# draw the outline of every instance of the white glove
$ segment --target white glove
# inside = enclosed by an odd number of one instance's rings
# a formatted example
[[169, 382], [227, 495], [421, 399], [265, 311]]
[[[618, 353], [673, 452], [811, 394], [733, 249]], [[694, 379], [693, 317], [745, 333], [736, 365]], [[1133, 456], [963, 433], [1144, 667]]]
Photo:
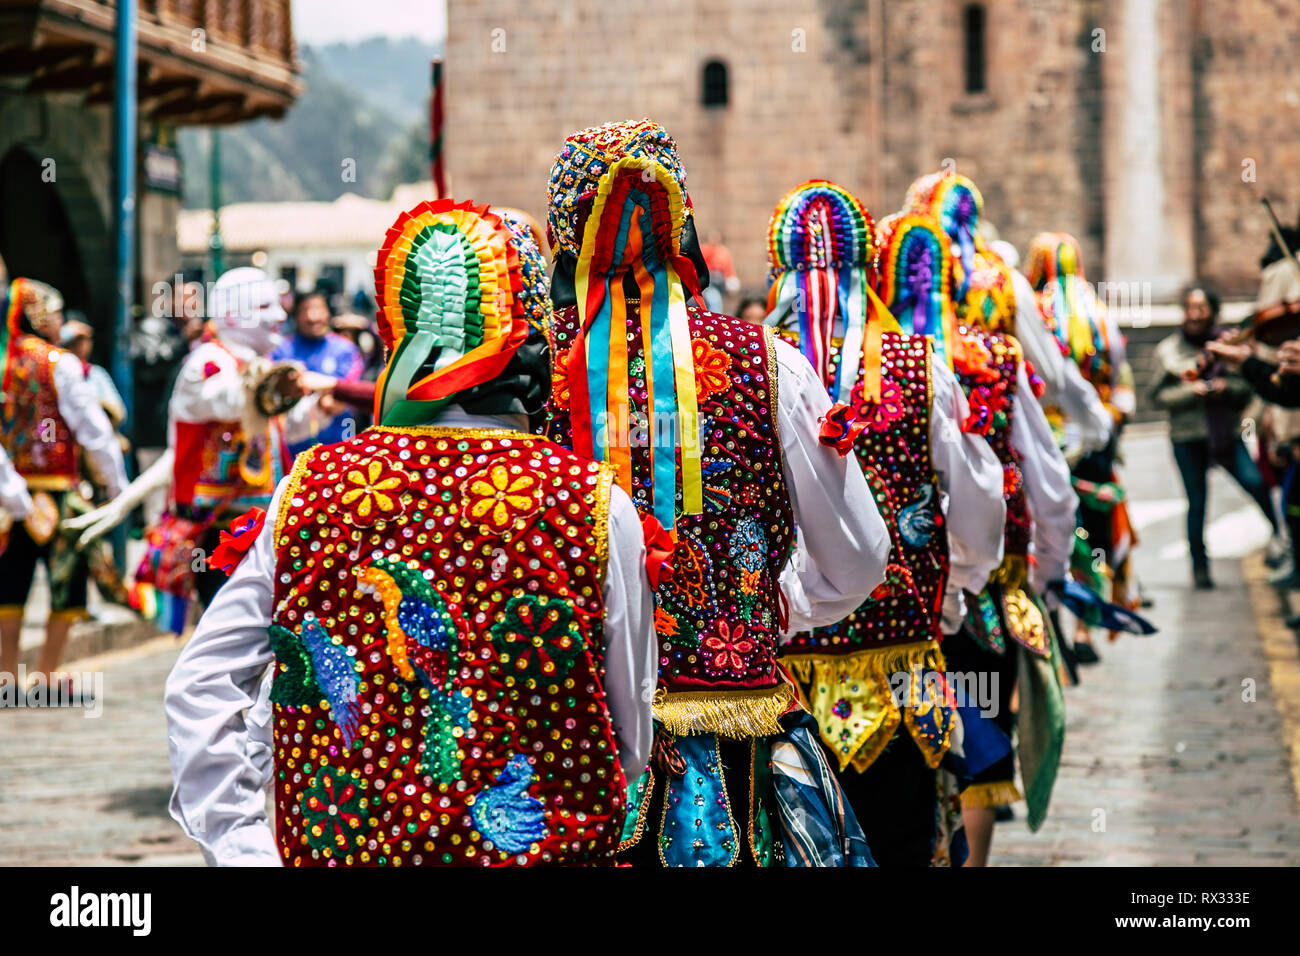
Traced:
[[113, 499], [100, 507], [85, 514], [65, 520], [61, 525], [63, 529], [71, 531], [83, 530], [77, 544], [78, 548], [84, 548], [117, 526], [155, 490], [166, 487], [171, 482], [175, 454], [173, 449], [168, 448], [149, 469], [142, 473]]

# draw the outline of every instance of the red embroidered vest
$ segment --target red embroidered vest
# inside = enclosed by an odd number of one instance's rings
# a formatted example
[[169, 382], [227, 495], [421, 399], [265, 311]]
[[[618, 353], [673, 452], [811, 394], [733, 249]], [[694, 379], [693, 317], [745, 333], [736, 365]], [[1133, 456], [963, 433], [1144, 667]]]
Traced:
[[294, 865], [502, 865], [570, 863], [611, 856], [621, 835], [625, 786], [603, 688], [603, 576], [606, 563], [609, 472], [538, 437], [508, 431], [431, 428], [368, 430], [343, 443], [316, 447], [298, 457], [274, 533], [277, 566], [271, 640], [277, 663], [273, 692], [277, 836], [285, 861]]
[[1017, 387], [1017, 374], [1022, 358], [1021, 348], [1013, 336], [989, 331], [962, 323], [957, 328], [968, 349], [968, 360], [955, 363], [954, 371], [967, 394], [972, 414], [978, 418], [974, 427], [985, 436], [1003, 467], [1007, 514], [1004, 526], [1004, 554], [1008, 557], [1027, 558], [1032, 534], [1032, 523], [1023, 486], [1023, 477], [1019, 463], [1020, 456], [1013, 447], [1011, 437]]
[[[936, 767], [947, 749], [953, 717], [941, 694], [925, 683], [927, 673], [946, 670], [940, 650], [942, 601], [949, 568], [948, 539], [930, 447], [932, 394], [930, 341], [924, 336], [884, 332], [881, 351], [882, 390], [880, 403], [868, 402], [863, 395], [861, 359], [852, 396], [855, 415], [868, 423], [853, 447], [892, 539], [885, 580], [865, 603], [837, 624], [796, 635], [783, 649], [782, 656], [799, 679], [804, 700], [819, 724], [823, 741], [836, 754], [840, 768], [866, 769], [878, 756], [903, 721], [930, 765]], [[896, 694], [898, 674], [907, 674], [908, 693]], [[833, 382], [841, 353], [836, 348], [828, 375]]]
[[270, 449], [265, 458], [271, 462], [264, 475], [251, 475], [251, 482], [241, 475], [240, 462], [248, 450], [241, 422], [174, 422], [176, 455], [173, 470], [173, 496], [176, 503], [200, 511], [221, 507], [223, 513], [238, 514], [254, 507], [266, 508], [285, 469], [279, 447]]
[[17, 471], [25, 478], [32, 489], [65, 490], [75, 483], [78, 476], [77, 447], [70, 430], [59, 412], [53, 367], [64, 353], [34, 334], [22, 334], [16, 342], [9, 371], [10, 387], [4, 398], [3, 444]]
[[[771, 332], [759, 326], [689, 307], [689, 315], [702, 436], [703, 515], [683, 514], [678, 496], [672, 569], [656, 590], [656, 625], [660, 643], [660, 693], [655, 714], [673, 733], [708, 730], [737, 736], [776, 731], [775, 720], [793, 701], [792, 689], [779, 672], [776, 651], [780, 627], [779, 576], [794, 542], [793, 515], [784, 478], [777, 425], [776, 362]], [[577, 308], [569, 307], [555, 315], [552, 343], [556, 366], [545, 434], [562, 445], [571, 444], [566, 365], [577, 322]], [[638, 302], [628, 300], [629, 421], [646, 414], [647, 399]], [[633, 501], [642, 514], [652, 513], [649, 448], [634, 443], [632, 454]]]

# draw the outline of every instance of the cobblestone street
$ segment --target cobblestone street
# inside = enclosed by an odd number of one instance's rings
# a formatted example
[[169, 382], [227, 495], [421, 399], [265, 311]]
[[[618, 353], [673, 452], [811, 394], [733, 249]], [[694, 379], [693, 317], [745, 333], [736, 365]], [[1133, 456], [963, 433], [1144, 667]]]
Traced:
[[[1163, 431], [1151, 429], [1128, 437], [1126, 474], [1143, 543], [1137, 555], [1141, 582], [1155, 604], [1148, 612], [1162, 632], [1145, 640], [1126, 636], [1115, 645], [1098, 644], [1104, 661], [1083, 671], [1083, 683], [1067, 692], [1068, 727], [1064, 759], [1048, 820], [1038, 834], [1027, 833], [1022, 804], [1015, 820], [998, 826], [991, 862], [1003, 865], [1271, 865], [1300, 863], [1300, 820], [1287, 751], [1298, 746], [1296, 729], [1280, 717], [1278, 687], [1286, 713], [1300, 708], [1296, 639], [1279, 625], [1280, 600], [1263, 582], [1259, 549], [1268, 535], [1263, 520], [1223, 474], [1213, 476], [1209, 537], [1217, 589], [1205, 596], [1192, 591], [1185, 553], [1181, 491]], [[170, 783], [161, 696], [163, 681], [179, 650], [176, 642], [164, 636], [141, 646], [74, 663], [69, 670], [103, 672], [103, 716], [89, 720], [82, 710], [7, 710], [0, 715], [0, 864], [200, 864], [202, 858], [166, 814]], [[1252, 686], [1255, 700], [1242, 701]]]

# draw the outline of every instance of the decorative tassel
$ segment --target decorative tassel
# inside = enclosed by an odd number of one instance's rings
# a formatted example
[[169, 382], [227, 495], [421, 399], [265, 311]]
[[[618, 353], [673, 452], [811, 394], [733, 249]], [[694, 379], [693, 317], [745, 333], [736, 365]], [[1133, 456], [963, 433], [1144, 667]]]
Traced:
[[693, 734], [713, 734], [734, 739], [773, 735], [782, 732], [780, 718], [796, 704], [796, 689], [787, 682], [771, 688], [759, 690], [730, 691], [682, 692], [669, 694], [661, 689], [656, 695], [653, 705], [653, 716], [670, 733], [677, 736]]

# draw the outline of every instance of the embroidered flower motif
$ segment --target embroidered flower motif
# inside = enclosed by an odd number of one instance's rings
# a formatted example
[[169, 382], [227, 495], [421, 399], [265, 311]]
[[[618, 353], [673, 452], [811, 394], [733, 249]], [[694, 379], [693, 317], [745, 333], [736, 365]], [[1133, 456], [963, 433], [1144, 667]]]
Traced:
[[1003, 464], [1003, 473], [1004, 477], [1003, 486], [1004, 497], [1009, 498], [1017, 494], [1021, 489], [1023, 485], [1022, 473], [1018, 465], [1011, 463]]
[[998, 380], [999, 373], [994, 363], [994, 356], [985, 343], [978, 338], [968, 335], [959, 339], [959, 347], [954, 350], [954, 369], [963, 376], [984, 384], [989, 384]]
[[254, 508], [232, 521], [230, 531], [221, 531], [219, 535], [219, 544], [214, 548], [208, 563], [212, 566], [223, 571], [229, 576], [243, 559], [256, 540], [264, 525], [266, 515], [264, 509]]
[[754, 642], [745, 637], [745, 626], [738, 623], [733, 631], [725, 620], [718, 620], [717, 625], [717, 633], [706, 636], [701, 643], [701, 648], [706, 652], [708, 666], [713, 670], [743, 676], [748, 657], [755, 648]]
[[570, 406], [569, 362], [573, 352], [572, 347], [557, 356], [556, 365], [552, 386], [552, 400], [556, 407], [567, 410]]
[[405, 510], [399, 497], [410, 481], [403, 470], [385, 458], [370, 458], [347, 470], [340, 488], [340, 502], [344, 509], [344, 518], [355, 527], [368, 527], [380, 519], [395, 517]]
[[832, 714], [842, 720], [847, 719], [851, 712], [852, 708], [850, 702], [844, 698], [839, 698], [832, 707]]
[[901, 387], [896, 383], [886, 379], [881, 381], [881, 396], [878, 402], [869, 401], [865, 395], [862, 382], [855, 385], [851, 394], [855, 414], [875, 432], [885, 431], [893, 422], [903, 418], [907, 411]]
[[702, 400], [710, 396], [727, 390], [730, 386], [729, 370], [731, 365], [731, 358], [723, 351], [716, 349], [703, 339], [692, 339], [692, 355], [695, 367], [698, 398]]
[[318, 771], [315, 781], [300, 798], [300, 806], [307, 823], [307, 839], [310, 846], [318, 851], [345, 852], [354, 845], [357, 834], [361, 833], [366, 818], [363, 812], [366, 806], [362, 781], [355, 779], [344, 770], [326, 766]]
[[523, 595], [509, 599], [502, 617], [491, 628], [492, 641], [501, 658], [502, 669], [519, 680], [532, 680], [540, 684], [556, 683], [568, 675], [574, 662], [586, 648], [571, 607], [561, 602], [534, 595]]
[[526, 473], [517, 465], [512, 468], [498, 461], [470, 476], [466, 483], [465, 506], [469, 516], [497, 532], [508, 529], [517, 519], [534, 513], [540, 506], [539, 485], [536, 476]]

